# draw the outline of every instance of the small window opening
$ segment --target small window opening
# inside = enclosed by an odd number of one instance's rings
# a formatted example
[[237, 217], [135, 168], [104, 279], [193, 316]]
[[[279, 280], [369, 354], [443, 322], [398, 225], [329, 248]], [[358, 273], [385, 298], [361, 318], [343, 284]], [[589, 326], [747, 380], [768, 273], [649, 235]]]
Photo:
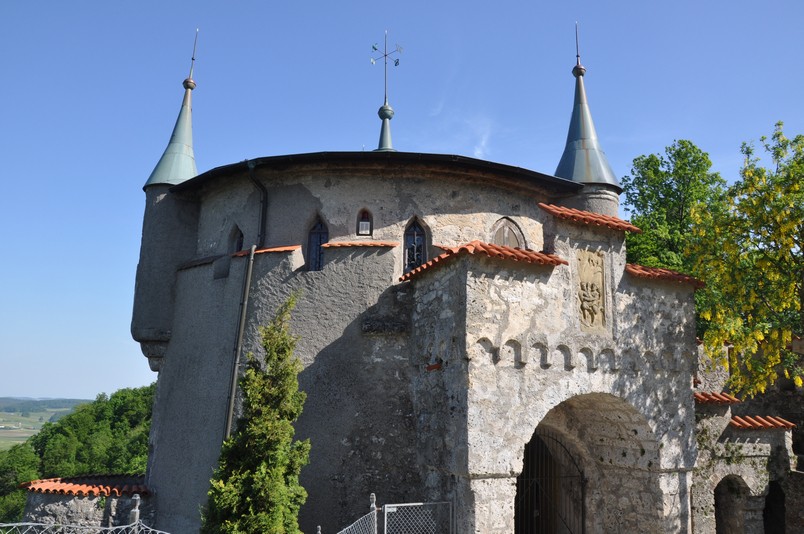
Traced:
[[323, 252], [322, 245], [328, 242], [328, 229], [321, 219], [319, 218], [310, 230], [308, 238], [308, 271], [320, 271], [323, 267]]
[[495, 224], [493, 231], [492, 244], [507, 246], [515, 248], [525, 248], [525, 242], [520, 230], [512, 221], [506, 218], [498, 220]]
[[413, 221], [407, 228], [404, 235], [404, 272], [406, 273], [424, 264], [427, 260], [426, 239], [426, 235], [424, 230], [418, 221]]
[[232, 230], [229, 240], [229, 253], [235, 253], [243, 250], [244, 242], [244, 236], [243, 232], [236, 225]]
[[364, 209], [359, 212], [358, 218], [357, 235], [364, 236], [371, 236], [372, 234], [373, 228], [371, 215], [369, 211]]

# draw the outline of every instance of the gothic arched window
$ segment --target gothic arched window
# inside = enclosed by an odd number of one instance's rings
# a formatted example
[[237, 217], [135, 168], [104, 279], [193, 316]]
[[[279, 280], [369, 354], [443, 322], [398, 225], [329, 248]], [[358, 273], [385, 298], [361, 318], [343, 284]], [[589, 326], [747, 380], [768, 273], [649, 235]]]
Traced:
[[322, 245], [328, 241], [328, 228], [319, 217], [308, 233], [308, 245], [307, 249], [308, 259], [307, 265], [309, 271], [318, 271], [322, 269], [323, 265], [323, 252]]
[[364, 236], [371, 236], [373, 229], [373, 225], [371, 213], [368, 210], [364, 209], [359, 212], [357, 222], [357, 235]]
[[526, 248], [526, 245], [523, 234], [513, 221], [507, 218], [502, 218], [497, 221], [492, 229], [492, 244], [507, 246], [515, 248]]
[[419, 221], [413, 220], [406, 229], [404, 235], [404, 272], [406, 273], [421, 265], [427, 261], [427, 241], [425, 232]]

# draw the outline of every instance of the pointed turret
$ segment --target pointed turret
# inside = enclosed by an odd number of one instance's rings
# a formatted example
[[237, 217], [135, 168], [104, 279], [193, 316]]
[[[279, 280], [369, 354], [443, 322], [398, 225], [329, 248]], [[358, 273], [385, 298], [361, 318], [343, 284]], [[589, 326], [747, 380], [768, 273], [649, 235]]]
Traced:
[[198, 175], [194, 156], [192, 134], [192, 117], [191, 92], [196, 86], [196, 82], [192, 79], [193, 69], [191, 65], [190, 74], [183, 82], [185, 92], [180, 111], [169, 142], [162, 156], [145, 184], [144, 188], [152, 185], [159, 184], [176, 185]]
[[139, 263], [137, 269], [131, 329], [133, 338], [140, 343], [143, 354], [147, 357], [152, 370], [158, 371], [161, 367], [172, 334], [176, 270], [184, 263], [194, 256], [196, 239], [194, 234], [198, 218], [198, 207], [196, 203], [170, 194], [170, 187], [197, 176], [192, 143], [191, 104], [191, 92], [197, 85], [192, 78], [195, 55], [194, 45], [190, 74], [183, 84], [185, 92], [180, 112], [167, 148], [144, 186], [146, 200]]
[[621, 192], [621, 187], [599, 143], [589, 107], [585, 90], [583, 78], [586, 70], [581, 63], [579, 54], [577, 54], [577, 62], [572, 72], [576, 79], [574, 103], [565, 149], [555, 172], [555, 176], [586, 184], [609, 185]]

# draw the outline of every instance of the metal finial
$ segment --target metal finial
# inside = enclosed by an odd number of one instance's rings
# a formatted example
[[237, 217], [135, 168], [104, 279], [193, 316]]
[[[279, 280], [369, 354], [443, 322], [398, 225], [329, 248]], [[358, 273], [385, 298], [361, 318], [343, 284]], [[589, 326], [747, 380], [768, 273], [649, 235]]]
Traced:
[[193, 75], [194, 65], [195, 59], [196, 61], [197, 42], [199, 30], [197, 27], [195, 36], [194, 41], [193, 51], [191, 59], [191, 65], [190, 72], [188, 78], [192, 79]]
[[197, 27], [195, 36], [194, 41], [193, 51], [191, 59], [191, 65], [188, 77], [184, 80], [183, 85], [187, 89], [193, 90], [196, 86], [196, 84], [193, 79], [194, 65], [196, 58], [197, 42], [199, 30]]
[[575, 27], [576, 53], [576, 64], [573, 69], [572, 72], [575, 77], [582, 76], [585, 74], [586, 70], [581, 63], [580, 57], [579, 46], [579, 25], [576, 20]]
[[[384, 46], [383, 53], [379, 56], [375, 58], [371, 58], [371, 63], [374, 64], [380, 59], [384, 59], [384, 102], [386, 106], [388, 103], [388, 95], [387, 72], [388, 58], [396, 53], [402, 53], [402, 47], [395, 45], [395, 49], [388, 53], [387, 42], [387, 36], [388, 32], [386, 29], [384, 39]], [[371, 49], [376, 52], [379, 51], [378, 45], [374, 44]], [[394, 66], [398, 66], [400, 62], [398, 58], [393, 60]]]
[[[387, 42], [387, 31], [386, 29], [385, 36], [383, 53], [375, 58], [371, 58], [371, 63], [374, 64], [380, 59], [384, 59], [384, 103], [377, 112], [382, 122], [382, 127], [377, 151], [394, 151], [391, 140], [390, 121], [394, 117], [394, 112], [388, 102], [388, 91], [387, 74], [388, 58], [394, 54], [402, 52], [402, 48], [397, 44], [391, 52], [388, 51]], [[379, 48], [376, 43], [372, 47], [373, 52], [378, 52]], [[394, 66], [399, 66], [399, 59], [393, 59]]]

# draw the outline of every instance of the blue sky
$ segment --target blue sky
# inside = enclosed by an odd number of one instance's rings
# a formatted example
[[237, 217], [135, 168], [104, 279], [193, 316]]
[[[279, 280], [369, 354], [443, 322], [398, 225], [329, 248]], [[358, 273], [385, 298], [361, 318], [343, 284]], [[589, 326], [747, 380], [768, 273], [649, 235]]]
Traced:
[[193, 99], [195, 151], [199, 171], [249, 158], [280, 154], [377, 148], [380, 122], [375, 113], [382, 102], [382, 66], [370, 64], [371, 46], [389, 29], [390, 43], [403, 45], [400, 66], [389, 71], [393, 140], [397, 150], [465, 155], [552, 173], [563, 149], [573, 96], [574, 23], [580, 21], [582, 61], [587, 68], [586, 85], [600, 140], [618, 177], [627, 174], [634, 156], [661, 151], [675, 139], [688, 138], [710, 154], [716, 170], [732, 181], [741, 166], [740, 144], [771, 133], [775, 121], [785, 120], [787, 134], [804, 133], [804, 108], [801, 104], [804, 3], [797, 1], [550, 2], [476, 1], [337, 2], [219, 1], [6, 1], [0, 4], [0, 145], [4, 192], [0, 199], [0, 395], [93, 398], [97, 393], [146, 384], [156, 379], [128, 333], [144, 203], [142, 186], [165, 148], [182, 99], [181, 82], [188, 73], [195, 29], [200, 28]]

